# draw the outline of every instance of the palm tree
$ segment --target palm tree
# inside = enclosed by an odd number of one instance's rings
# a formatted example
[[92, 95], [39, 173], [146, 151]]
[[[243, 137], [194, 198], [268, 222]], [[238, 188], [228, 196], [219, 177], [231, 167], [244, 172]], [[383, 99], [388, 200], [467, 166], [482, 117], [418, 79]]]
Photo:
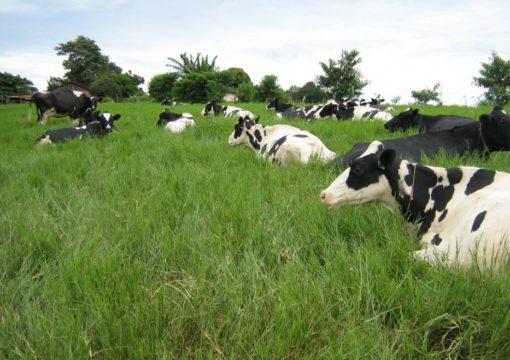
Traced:
[[218, 69], [215, 64], [217, 57], [216, 55], [212, 60], [210, 64], [208, 56], [209, 55], [203, 56], [198, 52], [195, 58], [193, 58], [193, 55], [187, 55], [187, 52], [180, 55], [181, 62], [174, 58], [168, 57], [170, 63], [166, 65], [176, 70], [177, 73], [181, 76], [194, 72], [216, 72]]

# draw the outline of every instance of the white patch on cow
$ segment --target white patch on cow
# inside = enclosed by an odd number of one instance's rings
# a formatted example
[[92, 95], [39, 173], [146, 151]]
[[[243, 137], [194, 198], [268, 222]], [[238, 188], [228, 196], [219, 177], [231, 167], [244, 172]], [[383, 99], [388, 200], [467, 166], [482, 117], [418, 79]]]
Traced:
[[[319, 138], [307, 131], [288, 125], [263, 126], [259, 124], [254, 124], [247, 130], [245, 126], [242, 133], [239, 137], [235, 137], [235, 130], [229, 137], [228, 142], [231, 146], [242, 145], [246, 145], [258, 154], [256, 156], [265, 158], [269, 161], [274, 161], [283, 166], [293, 163], [307, 164], [311, 158], [317, 158], [321, 161], [326, 161], [334, 159], [336, 154], [327, 148]], [[258, 149], [253, 146], [250, 141], [250, 135], [253, 139], [257, 139]], [[285, 141], [278, 146], [279, 142], [283, 137], [286, 137]], [[274, 154], [269, 154], [272, 148], [277, 149]]]
[[74, 90], [73, 93], [76, 97], [79, 97], [85, 93], [81, 91]]
[[51, 140], [49, 135], [46, 135], [45, 137], [39, 140], [38, 139], [37, 145], [53, 144], [53, 142]]
[[182, 117], [187, 118], [193, 118], [193, 115], [189, 113], [185, 112], [186, 113], [182, 113]]
[[185, 128], [193, 126], [196, 124], [194, 119], [186, 117], [184, 117], [177, 119], [178, 120], [168, 122], [165, 126], [165, 130], [172, 133], [178, 133], [183, 132]]
[[[356, 106], [354, 107], [354, 111], [353, 120], [377, 120], [388, 121], [392, 119], [393, 117], [390, 113], [371, 107], [367, 105], [362, 105], [364, 106]], [[374, 112], [374, 115], [369, 118], [363, 116], [367, 114], [367, 113], [371, 113]]]

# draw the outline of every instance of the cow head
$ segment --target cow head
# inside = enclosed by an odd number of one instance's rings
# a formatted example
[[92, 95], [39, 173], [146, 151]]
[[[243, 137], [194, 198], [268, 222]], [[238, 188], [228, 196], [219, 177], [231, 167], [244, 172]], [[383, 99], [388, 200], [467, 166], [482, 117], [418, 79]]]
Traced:
[[388, 206], [394, 203], [389, 182], [384, 172], [395, 164], [396, 154], [395, 150], [391, 149], [384, 149], [383, 144], [378, 141], [373, 141], [361, 156], [352, 162], [351, 166], [347, 169], [326, 189], [322, 191], [320, 196], [321, 202], [331, 208], [364, 203], [371, 201], [379, 201]]
[[318, 119], [336, 115], [339, 109], [339, 105], [333, 100], [330, 100], [327, 104], [321, 107], [314, 115], [314, 117]]
[[267, 110], [274, 109], [278, 108], [279, 103], [279, 99], [278, 98], [274, 98], [274, 99], [270, 101], [268, 105], [266, 107]]
[[209, 115], [211, 113], [214, 115], [219, 115], [219, 114], [221, 110], [221, 106], [215, 101], [210, 101], [212, 102], [207, 103], [203, 109], [202, 108], [201, 114], [205, 116]]
[[480, 129], [483, 139], [485, 145], [489, 151], [510, 151], [510, 118], [501, 107], [495, 107], [491, 113], [481, 115], [479, 119], [480, 121]]
[[104, 135], [111, 132], [116, 131], [116, 128], [114, 122], [121, 118], [120, 114], [113, 115], [108, 112], [93, 111], [87, 108], [85, 120], [85, 125], [89, 130], [92, 133], [96, 135]]
[[421, 115], [418, 113], [419, 109], [408, 109], [400, 113], [384, 124], [384, 127], [391, 132], [395, 131], [400, 130], [404, 131], [412, 127], [415, 127], [419, 125]]
[[229, 137], [228, 141], [229, 145], [234, 146], [243, 144], [250, 145], [256, 150], [260, 150], [260, 142], [262, 139], [263, 126], [258, 124], [259, 118], [258, 116], [254, 121], [250, 119], [247, 116], [243, 118], [239, 118], [238, 123], [234, 126], [234, 130]]

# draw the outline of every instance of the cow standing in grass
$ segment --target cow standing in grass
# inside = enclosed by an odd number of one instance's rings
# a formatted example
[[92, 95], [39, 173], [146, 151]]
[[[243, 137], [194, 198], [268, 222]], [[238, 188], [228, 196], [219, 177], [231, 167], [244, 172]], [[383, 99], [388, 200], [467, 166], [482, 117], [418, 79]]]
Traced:
[[415, 256], [433, 264], [444, 263], [468, 268], [474, 264], [479, 268], [488, 269], [495, 269], [508, 260], [510, 249], [510, 222], [508, 222], [508, 199], [510, 195], [510, 174], [473, 167], [444, 168], [427, 166], [398, 159], [394, 149], [385, 149], [381, 142], [374, 141], [367, 150], [326, 189], [321, 194], [320, 198], [323, 203], [331, 208], [359, 204], [371, 201], [376, 201], [391, 209], [398, 208], [407, 221], [415, 223], [419, 226], [418, 235], [425, 248], [415, 252]]
[[322, 142], [319, 138], [309, 132], [287, 125], [264, 126], [258, 123], [258, 118], [254, 121], [247, 118], [240, 118], [228, 140], [230, 146], [245, 145], [255, 151], [259, 157], [263, 157], [274, 163], [285, 166], [291, 163], [298, 163], [307, 164], [311, 158], [315, 157], [322, 161], [327, 161], [335, 158], [335, 153], [329, 150]]
[[86, 110], [90, 108], [95, 111], [98, 99], [89, 96], [82, 92], [78, 91], [74, 91], [67, 89], [56, 89], [49, 92], [39, 92], [34, 94], [32, 98], [35, 104], [38, 116], [37, 120], [39, 124], [44, 125], [49, 117], [58, 117], [69, 116], [72, 120], [83, 119]]

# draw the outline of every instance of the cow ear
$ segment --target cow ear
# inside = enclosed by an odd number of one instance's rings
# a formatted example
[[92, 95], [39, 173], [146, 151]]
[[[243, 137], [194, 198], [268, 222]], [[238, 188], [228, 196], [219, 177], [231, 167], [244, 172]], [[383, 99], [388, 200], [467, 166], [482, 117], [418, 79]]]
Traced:
[[380, 169], [384, 170], [390, 167], [394, 161], [396, 157], [396, 151], [393, 149], [384, 149], [380, 154], [378, 160], [378, 165]]
[[258, 124], [259, 122], [260, 116], [257, 116], [256, 120], [255, 118], [255, 123]]
[[414, 115], [418, 115], [419, 109], [414, 109], [412, 110]]
[[244, 118], [240, 117], [238, 121], [238, 124], [243, 125], [244, 121]]
[[486, 114], [482, 114], [479, 118], [480, 122], [485, 123], [489, 123], [490, 121], [490, 116]]
[[112, 117], [112, 121], [115, 121], [120, 119], [121, 118], [121, 114], [117, 114]]

